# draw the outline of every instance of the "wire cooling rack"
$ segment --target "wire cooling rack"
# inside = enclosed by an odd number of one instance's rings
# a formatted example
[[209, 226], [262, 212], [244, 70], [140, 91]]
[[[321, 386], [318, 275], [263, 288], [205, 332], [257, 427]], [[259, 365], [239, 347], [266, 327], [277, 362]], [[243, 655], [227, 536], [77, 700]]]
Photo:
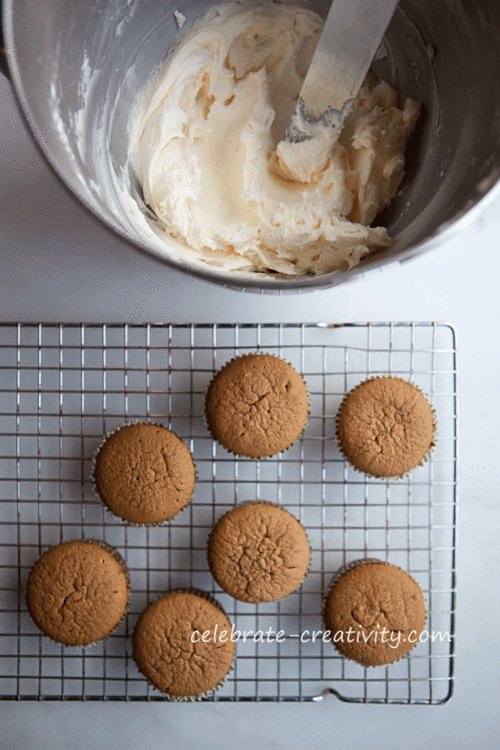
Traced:
[[[416, 704], [439, 704], [451, 697], [454, 668], [455, 552], [457, 464], [457, 373], [455, 331], [447, 324], [393, 323], [334, 325], [116, 325], [0, 324], [0, 696], [5, 699], [72, 700], [163, 700], [140, 676], [131, 657], [131, 636], [137, 618], [148, 603], [172, 587], [191, 586], [214, 593], [241, 634], [235, 669], [212, 701], [319, 700], [330, 691], [344, 701]], [[42, 636], [27, 614], [24, 591], [29, 568], [48, 547], [74, 538], [100, 538], [117, 547], [128, 563], [132, 586], [131, 607], [125, 623], [105, 641], [87, 649], [62, 647]], [[334, 572], [344, 563], [367, 556], [388, 560], [413, 574], [427, 599], [429, 637], [395, 665], [366, 669], [341, 657], [331, 644], [307, 635], [321, 630], [322, 599]], [[254, 350], [268, 351], [289, 361], [306, 379], [311, 398], [311, 416], [303, 437], [287, 452], [266, 460], [236, 459], [210, 439], [202, 417], [204, 394], [214, 372], [232, 357]], [[126, 422], [148, 418], [171, 428], [189, 445], [197, 464], [198, 481], [192, 503], [165, 528], [129, 527], [104, 511], [90, 484], [92, 457], [104, 434]], [[281, 601], [257, 606], [237, 602], [217, 588], [205, 561], [207, 537], [216, 520], [236, 504], [257, 498], [280, 503], [299, 518], [307, 530], [312, 550], [311, 568], [299, 590]], [[430, 460], [402, 480], [367, 479], [345, 464], [334, 439], [336, 412], [345, 393], [368, 377], [390, 373], [414, 381], [429, 396], [439, 418], [437, 444]], [[283, 642], [272, 640], [281, 629]]]

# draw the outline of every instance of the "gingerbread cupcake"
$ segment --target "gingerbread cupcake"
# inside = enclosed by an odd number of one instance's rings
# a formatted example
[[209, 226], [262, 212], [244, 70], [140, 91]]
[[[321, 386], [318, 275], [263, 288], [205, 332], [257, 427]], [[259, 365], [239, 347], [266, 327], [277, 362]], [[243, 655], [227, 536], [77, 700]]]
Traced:
[[133, 657], [139, 670], [150, 684], [172, 700], [181, 701], [199, 700], [214, 694], [224, 682], [232, 667], [235, 653], [235, 646], [230, 623], [220, 605], [205, 592], [180, 589], [169, 592], [149, 605], [141, 615], [135, 627], [132, 641]]
[[310, 557], [310, 549], [306, 533], [299, 521], [287, 511], [276, 505], [265, 502], [252, 502], [238, 506], [227, 513], [217, 522], [210, 535], [208, 545], [208, 564], [214, 578], [224, 591], [239, 601], [251, 603], [271, 602], [289, 595], [300, 585], [307, 571]]
[[93, 541], [70, 541], [49, 549], [34, 565], [29, 573], [26, 590], [26, 604], [31, 617], [40, 630], [53, 640], [66, 646], [86, 646], [100, 640], [115, 630], [127, 612], [129, 596], [129, 581], [124, 562], [116, 550], [103, 542]]
[[338, 445], [346, 458], [357, 470], [373, 477], [401, 477], [426, 459], [434, 446], [434, 438], [436, 426], [433, 409], [426, 398], [416, 386], [402, 379], [394, 377], [378, 377], [359, 384], [346, 396], [339, 409], [336, 428]]
[[375, 559], [365, 559], [349, 564], [339, 572], [332, 585], [324, 603], [324, 623], [337, 650], [346, 657], [368, 667], [389, 664], [400, 659], [416, 645], [425, 625], [426, 613], [424, 598], [419, 586], [410, 575], [396, 566]]
[[291, 365], [277, 357], [267, 354], [254, 353], [242, 356], [229, 362], [216, 374], [209, 386], [205, 401], [205, 415], [208, 427], [212, 435], [222, 446], [235, 455], [259, 458], [270, 456], [285, 450], [301, 435], [308, 419], [309, 405], [307, 390], [303, 380]]
[[95, 459], [93, 473], [94, 486], [105, 506], [117, 517], [132, 524], [141, 525], [160, 524], [172, 518], [187, 505], [193, 494], [196, 478], [195, 464], [188, 448], [176, 434], [159, 424], [141, 422], [126, 425], [109, 435], [100, 446]]

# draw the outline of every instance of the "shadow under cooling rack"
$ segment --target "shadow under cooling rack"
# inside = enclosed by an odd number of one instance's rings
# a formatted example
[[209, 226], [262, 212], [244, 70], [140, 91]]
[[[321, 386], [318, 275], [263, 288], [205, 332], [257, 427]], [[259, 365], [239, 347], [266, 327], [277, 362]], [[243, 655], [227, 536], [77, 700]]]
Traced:
[[[250, 634], [239, 640], [235, 670], [213, 701], [318, 700], [329, 692], [346, 701], [416, 704], [440, 704], [451, 696], [454, 668], [455, 560], [458, 413], [455, 329], [446, 324], [412, 323], [333, 325], [126, 325], [0, 324], [0, 695], [3, 699], [74, 700], [163, 700], [140, 676], [131, 657], [130, 638], [138, 616], [148, 603], [172, 587], [196, 587], [214, 594], [238, 630]], [[49, 546], [74, 538], [99, 538], [115, 546], [126, 560], [131, 573], [132, 599], [126, 622], [104, 642], [86, 649], [67, 649], [42, 636], [27, 614], [23, 592], [30, 567]], [[321, 630], [322, 600], [334, 572], [346, 562], [367, 556], [386, 560], [407, 570], [420, 584], [427, 603], [429, 637], [395, 665], [366, 669], [341, 657], [331, 645], [310, 634]], [[287, 452], [264, 460], [236, 459], [212, 440], [203, 421], [203, 397], [214, 372], [232, 357], [258, 350], [276, 354], [292, 364], [303, 376], [310, 392], [311, 414], [305, 433]], [[173, 429], [192, 449], [199, 480], [191, 504], [165, 528], [129, 527], [106, 513], [90, 485], [92, 458], [104, 434], [127, 421], [150, 419]], [[220, 516], [236, 504], [256, 498], [282, 504], [304, 524], [313, 550], [309, 573], [300, 588], [284, 600], [256, 606], [237, 602], [220, 590], [209, 573], [205, 551], [209, 531]], [[401, 480], [367, 479], [344, 462], [335, 440], [335, 418], [341, 400], [350, 389], [368, 377], [393, 374], [415, 382], [430, 398], [438, 418], [437, 444], [429, 461]], [[286, 633], [282, 643], [273, 641], [269, 631]]]

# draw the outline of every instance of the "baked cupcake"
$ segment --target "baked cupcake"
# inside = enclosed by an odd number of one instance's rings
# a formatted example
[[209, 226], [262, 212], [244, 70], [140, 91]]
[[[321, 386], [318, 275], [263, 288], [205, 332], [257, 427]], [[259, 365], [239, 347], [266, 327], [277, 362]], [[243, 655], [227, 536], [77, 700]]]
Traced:
[[230, 623], [220, 605], [211, 597], [203, 592], [180, 589], [169, 592], [149, 605], [141, 615], [134, 630], [132, 643], [133, 657], [139, 670], [152, 686], [173, 700], [196, 700], [214, 694], [223, 683], [232, 666], [235, 652], [235, 646]]
[[250, 603], [271, 602], [287, 596], [299, 586], [306, 574], [309, 565], [310, 551], [307, 535], [299, 521], [287, 511], [276, 505], [264, 502], [252, 502], [238, 506], [227, 513], [217, 522], [210, 535], [208, 545], [208, 562], [211, 573], [221, 588], [237, 600]]
[[29, 573], [26, 590], [26, 604], [31, 617], [40, 630], [53, 640], [66, 646], [86, 646], [100, 640], [115, 630], [127, 612], [129, 596], [129, 579], [123, 560], [116, 550], [107, 544], [96, 541], [70, 541], [49, 549], [34, 565]]
[[337, 650], [346, 657], [368, 667], [389, 664], [400, 659], [416, 645], [425, 625], [426, 615], [425, 603], [420, 587], [408, 573], [391, 564], [371, 559], [367, 559], [352, 563], [341, 570], [330, 589], [324, 604], [324, 623]]
[[170, 519], [183, 509], [192, 497], [196, 479], [195, 465], [189, 449], [175, 433], [158, 424], [144, 422], [125, 425], [107, 437], [101, 445], [95, 459], [93, 473], [94, 486], [105, 506], [117, 517], [132, 524], [141, 525], [160, 524]]
[[361, 383], [346, 396], [340, 407], [336, 428], [338, 445], [346, 458], [357, 470], [374, 477], [401, 477], [426, 459], [434, 445], [435, 423], [433, 409], [423, 394], [415, 385], [396, 377], [379, 377]]
[[205, 414], [208, 427], [212, 435], [222, 446], [235, 455], [256, 458], [271, 456], [287, 449], [301, 434], [307, 422], [309, 407], [307, 390], [304, 382], [291, 365], [272, 355], [255, 353], [242, 356], [229, 362], [215, 376], [209, 386], [205, 401]]

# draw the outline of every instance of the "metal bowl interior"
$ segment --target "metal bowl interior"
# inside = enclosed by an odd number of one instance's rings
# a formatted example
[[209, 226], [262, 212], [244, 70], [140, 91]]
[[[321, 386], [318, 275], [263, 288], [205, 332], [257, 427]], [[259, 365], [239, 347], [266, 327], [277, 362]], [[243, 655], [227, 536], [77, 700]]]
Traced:
[[[403, 261], [439, 245], [470, 222], [500, 194], [500, 84], [499, 3], [495, 0], [402, 0], [387, 32], [388, 58], [377, 62], [377, 73], [396, 87], [402, 97], [417, 97], [422, 103], [422, 113], [406, 152], [407, 173], [398, 196], [388, 210], [375, 219], [375, 224], [386, 226], [393, 241], [393, 247], [365, 258], [356, 268], [319, 276], [280, 278], [260, 274], [230, 275], [181, 258], [174, 240], [168, 244], [146, 238], [131, 215], [117, 182], [127, 158], [127, 120], [135, 95], [181, 36], [172, 11], [180, 11], [190, 22], [214, 3], [209, 0], [183, 0], [176, 4], [154, 0], [96, 0], [92, 3], [76, 3], [66, 0], [4, 0], [4, 26], [12, 82], [22, 114], [44, 157], [69, 190], [101, 223], [137, 249], [180, 270], [214, 283], [255, 292], [299, 292], [334, 286]], [[329, 3], [319, 0], [305, 4], [325, 16]], [[130, 192], [138, 191], [131, 180]]]

